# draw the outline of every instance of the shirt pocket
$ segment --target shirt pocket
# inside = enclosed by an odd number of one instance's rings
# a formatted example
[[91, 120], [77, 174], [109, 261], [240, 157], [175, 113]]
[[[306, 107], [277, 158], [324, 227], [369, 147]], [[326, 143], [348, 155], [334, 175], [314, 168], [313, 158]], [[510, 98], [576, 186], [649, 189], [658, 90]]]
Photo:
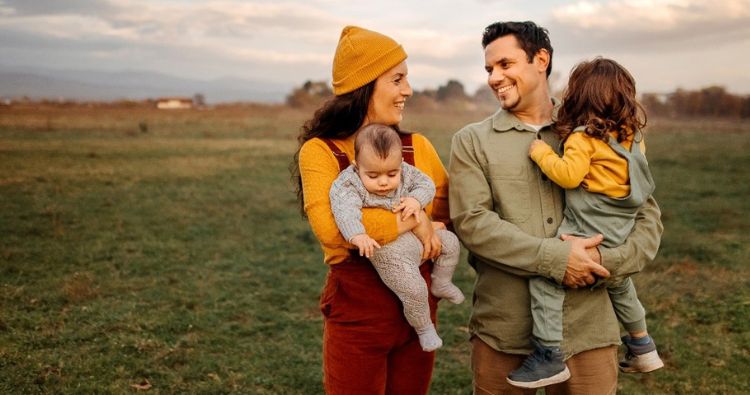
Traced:
[[526, 164], [500, 163], [488, 164], [488, 171], [489, 183], [492, 190], [493, 201], [495, 206], [495, 210], [500, 216], [503, 219], [513, 223], [522, 223], [527, 221], [530, 216], [530, 196], [528, 174], [528, 170]]

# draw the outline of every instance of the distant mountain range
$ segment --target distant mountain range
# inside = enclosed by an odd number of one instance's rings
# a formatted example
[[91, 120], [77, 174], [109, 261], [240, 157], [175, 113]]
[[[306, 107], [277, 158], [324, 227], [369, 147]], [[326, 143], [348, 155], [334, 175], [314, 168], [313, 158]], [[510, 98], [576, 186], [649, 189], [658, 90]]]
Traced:
[[7, 66], [0, 64], [0, 98], [4, 97], [8, 98], [25, 96], [36, 99], [47, 98], [55, 99], [60, 98], [79, 100], [109, 101], [123, 99], [133, 99], [137, 100], [167, 96], [192, 96], [198, 93], [203, 95], [207, 103], [213, 104], [223, 102], [247, 101], [264, 102], [282, 102], [293, 86], [261, 81], [248, 80], [237, 78], [222, 78], [207, 81], [175, 77], [157, 72], [143, 71], [130, 71], [112, 72], [60, 69], [50, 69], [31, 67]]

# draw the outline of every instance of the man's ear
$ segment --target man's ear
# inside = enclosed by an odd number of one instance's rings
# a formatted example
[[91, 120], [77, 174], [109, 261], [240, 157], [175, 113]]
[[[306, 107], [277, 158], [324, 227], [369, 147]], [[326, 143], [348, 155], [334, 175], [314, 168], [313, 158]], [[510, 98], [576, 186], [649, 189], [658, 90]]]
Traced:
[[535, 56], [535, 60], [537, 64], [538, 70], [546, 74], [546, 71], [549, 66], [550, 62], [550, 56], [549, 52], [545, 49], [540, 49]]

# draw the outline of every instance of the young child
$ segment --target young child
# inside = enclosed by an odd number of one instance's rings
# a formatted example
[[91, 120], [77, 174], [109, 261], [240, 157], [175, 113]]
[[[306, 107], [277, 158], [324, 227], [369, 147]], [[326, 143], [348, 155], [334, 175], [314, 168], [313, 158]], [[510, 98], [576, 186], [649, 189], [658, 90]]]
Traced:
[[[529, 155], [547, 177], [565, 190], [566, 209], [557, 235], [569, 234], [575, 236], [588, 237], [600, 234], [604, 235], [603, 246], [614, 247], [623, 243], [633, 228], [637, 211], [653, 192], [654, 184], [645, 156], [641, 130], [645, 125], [645, 113], [636, 99], [635, 82], [629, 72], [616, 62], [608, 59], [597, 58], [577, 65], [572, 72], [554, 128], [564, 143], [562, 158], [542, 140], [536, 139], [529, 148]], [[548, 279], [536, 277], [529, 281], [532, 308], [534, 344], [535, 349], [520, 368], [508, 374], [508, 382], [518, 387], [535, 388], [565, 381], [571, 376], [560, 352], [562, 338], [562, 315], [564, 290]], [[636, 291], [629, 277], [605, 281], [617, 317], [629, 334], [622, 339], [628, 350], [626, 356], [620, 363], [620, 369], [625, 372], [648, 372], [661, 368], [663, 364], [647, 331], [644, 310], [636, 295]]]
[[[360, 254], [369, 258], [382, 280], [403, 302], [405, 316], [410, 325], [415, 328], [422, 350], [432, 352], [443, 345], [430, 318], [427, 287], [419, 271], [423, 249], [422, 242], [411, 232], [406, 232], [393, 241], [381, 247], [376, 241], [367, 235], [361, 220], [363, 207], [378, 207], [401, 213], [403, 219], [413, 215], [418, 221], [431, 226], [429, 219], [422, 209], [433, 200], [435, 192], [435, 186], [431, 179], [415, 167], [403, 162], [401, 139], [394, 129], [384, 125], [370, 124], [358, 131], [355, 141], [355, 159], [349, 167], [342, 171], [332, 185], [330, 192], [331, 206], [338, 228], [346, 240], [358, 247]], [[456, 235], [444, 229], [435, 230], [442, 243], [441, 254], [435, 261], [430, 291], [436, 296], [457, 304], [464, 300], [464, 295], [451, 281], [460, 254], [460, 245]]]

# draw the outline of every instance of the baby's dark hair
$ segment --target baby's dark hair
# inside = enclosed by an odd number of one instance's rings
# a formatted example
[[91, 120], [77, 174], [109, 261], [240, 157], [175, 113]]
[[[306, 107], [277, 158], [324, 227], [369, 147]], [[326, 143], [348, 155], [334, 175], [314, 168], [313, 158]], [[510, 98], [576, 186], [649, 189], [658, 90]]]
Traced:
[[613, 60], [599, 57], [589, 61], [581, 62], [572, 70], [555, 125], [556, 133], [564, 140], [576, 127], [585, 126], [585, 134], [607, 141], [610, 132], [617, 132], [617, 139], [620, 143], [646, 126], [646, 112], [636, 98], [635, 80], [625, 68]]
[[378, 157], [385, 160], [394, 148], [402, 149], [402, 145], [400, 137], [394, 128], [386, 125], [378, 124], [370, 124], [361, 128], [357, 134], [355, 141], [355, 158], [357, 158], [362, 149], [366, 146], [371, 147]]

